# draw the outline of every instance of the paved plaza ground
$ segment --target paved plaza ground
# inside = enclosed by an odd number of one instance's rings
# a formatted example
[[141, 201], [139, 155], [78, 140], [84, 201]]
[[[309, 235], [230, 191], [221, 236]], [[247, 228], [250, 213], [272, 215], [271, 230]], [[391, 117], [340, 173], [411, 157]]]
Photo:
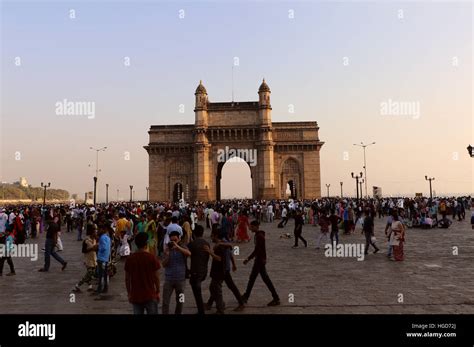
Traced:
[[[474, 313], [474, 233], [468, 219], [461, 222], [455, 221], [449, 229], [436, 229], [430, 230], [408, 229], [405, 247], [406, 260], [402, 262], [394, 262], [387, 259], [387, 243], [383, 234], [385, 219], [376, 219], [376, 234], [381, 251], [375, 255], [371, 253], [362, 262], [352, 258], [332, 258], [324, 256], [324, 250], [315, 250], [316, 238], [321, 228], [305, 225], [302, 234], [310, 242], [307, 248], [292, 249], [293, 239], [280, 238], [282, 232], [293, 234], [293, 220], [283, 229], [278, 229], [276, 223], [263, 223], [261, 228], [266, 231], [267, 239], [268, 272], [281, 298], [282, 305], [277, 307], [266, 307], [272, 296], [258, 277], [244, 314], [351, 314], [380, 313], [387, 314], [422, 313], [435, 314]], [[41, 249], [44, 243], [44, 234], [38, 239], [27, 242], [38, 242], [40, 252], [38, 261], [22, 258], [14, 258], [17, 276], [5, 277], [8, 269], [5, 263], [4, 276], [0, 278], [0, 314], [55, 314], [64, 313], [95, 314], [110, 313], [115, 314], [132, 313], [131, 305], [128, 303], [124, 281], [123, 263], [119, 263], [117, 275], [111, 279], [107, 300], [97, 301], [85, 291], [87, 286], [83, 286], [84, 293], [75, 294], [75, 302], [71, 302], [70, 291], [85, 272], [82, 263], [81, 242], [76, 241], [76, 233], [63, 233], [64, 252], [58, 253], [69, 262], [67, 269], [62, 273], [60, 264], [53, 259], [49, 273], [38, 273], [44, 258]], [[243, 261], [253, 250], [253, 242], [238, 245], [240, 249], [240, 255], [236, 257], [238, 270], [232, 275], [240, 291], [244, 291], [252, 265], [243, 266]], [[196, 307], [190, 286], [188, 282], [185, 293], [184, 313], [196, 313]], [[238, 303], [224, 284], [223, 289], [227, 315]], [[363, 235], [358, 233], [341, 237], [341, 243], [365, 243]], [[204, 300], [209, 297], [209, 277], [203, 284]], [[210, 229], [206, 229], [205, 236], [209, 240]], [[174, 312], [174, 297], [170, 310]], [[162, 281], [165, 276], [161, 270]], [[403, 295], [403, 303], [399, 302]]]

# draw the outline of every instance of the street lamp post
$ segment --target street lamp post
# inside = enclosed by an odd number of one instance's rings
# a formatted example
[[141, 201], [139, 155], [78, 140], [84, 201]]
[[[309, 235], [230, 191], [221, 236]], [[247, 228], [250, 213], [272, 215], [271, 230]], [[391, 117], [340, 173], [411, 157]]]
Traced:
[[330, 184], [326, 184], [327, 190], [327, 196], [329, 199], [329, 190]]
[[430, 199], [434, 198], [433, 197], [432, 192], [432, 181], [436, 179], [434, 177], [430, 177], [430, 179], [426, 174], [425, 176], [425, 180], [429, 181], [430, 187]]
[[41, 187], [45, 188], [44, 189], [43, 200], [43, 206], [45, 205], [46, 197], [46, 189], [50, 187], [51, 185], [50, 181], [48, 184], [46, 184], [42, 182], [41, 183]]
[[361, 179], [359, 183], [360, 185], [360, 189], [361, 195], [362, 197], [362, 186], [365, 180], [363, 179]]
[[117, 201], [119, 201], [119, 189], [117, 189]]
[[474, 147], [470, 145], [467, 147], [467, 149], [469, 154], [472, 159], [474, 156], [473, 151]]
[[133, 201], [132, 196], [133, 185], [128, 186], [130, 187], [130, 202], [132, 202]]
[[146, 192], [147, 196], [146, 194], [146, 200], [149, 201], [149, 187], [146, 187]]
[[[359, 175], [354, 175], [353, 171], [352, 173], [351, 171], [351, 175], [356, 181], [356, 187], [357, 195], [357, 199], [359, 199], [359, 178], [360, 180], [363, 176], [363, 174], [361, 171]], [[361, 194], [362, 196], [362, 192], [361, 190]]]
[[106, 184], [106, 204], [108, 204], [108, 192], [109, 184]]
[[96, 176], [92, 179], [94, 179], [94, 196], [93, 203], [95, 207], [96, 205], [96, 199], [97, 193], [96, 195], [97, 185], [97, 176]]
[[343, 198], [343, 183], [341, 180], [340, 184], [341, 190], [341, 198]]
[[[359, 146], [363, 148], [364, 158], [364, 164], [363, 169], [364, 167], [365, 185], [365, 193], [366, 197], [368, 196], [367, 189], [367, 180], [366, 163], [366, 150], [365, 152], [366, 147], [376, 144], [373, 142], [369, 144], [364, 144], [362, 141], [361, 144], [352, 144], [355, 146]], [[362, 189], [361, 191], [361, 197], [362, 195]]]
[[100, 170], [99, 169], [99, 153], [100, 151], [104, 151], [108, 148], [107, 147], [97, 148], [90, 147], [91, 150], [95, 150], [96, 152], [96, 174], [94, 178], [94, 207], [96, 204], [97, 188], [98, 174]]

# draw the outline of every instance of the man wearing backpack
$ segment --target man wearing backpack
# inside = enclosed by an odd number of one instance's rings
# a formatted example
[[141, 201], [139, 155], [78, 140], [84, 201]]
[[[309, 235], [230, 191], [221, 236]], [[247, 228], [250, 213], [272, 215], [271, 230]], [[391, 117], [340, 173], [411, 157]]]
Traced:
[[86, 272], [82, 279], [76, 284], [72, 291], [73, 292], [81, 292], [80, 286], [85, 283], [89, 284], [88, 291], [93, 291], [92, 280], [95, 274], [97, 263], [97, 258], [96, 253], [98, 246], [96, 240], [96, 231], [92, 228], [88, 228], [87, 232], [86, 237], [82, 244], [82, 252], [84, 256], [84, 264], [86, 268]]

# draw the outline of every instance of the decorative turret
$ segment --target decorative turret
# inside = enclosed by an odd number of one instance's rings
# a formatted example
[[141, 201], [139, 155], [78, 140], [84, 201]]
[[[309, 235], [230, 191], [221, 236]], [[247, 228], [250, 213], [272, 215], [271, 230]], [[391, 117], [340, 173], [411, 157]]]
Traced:
[[270, 95], [271, 91], [265, 80], [264, 78], [258, 90], [259, 98], [259, 120], [261, 125], [266, 126], [271, 128], [272, 121], [271, 120], [271, 114]]
[[202, 79], [195, 91], [195, 108], [198, 109], [207, 109], [208, 95], [206, 89], [202, 83]]
[[258, 92], [259, 96], [259, 108], [267, 108], [271, 109], [270, 98], [270, 94], [271, 92], [269, 87], [265, 81], [265, 79], [263, 79], [262, 83], [259, 88]]
[[208, 114], [207, 110], [208, 100], [208, 95], [206, 89], [201, 80], [195, 92], [195, 125], [198, 127], [207, 127], [208, 121]]

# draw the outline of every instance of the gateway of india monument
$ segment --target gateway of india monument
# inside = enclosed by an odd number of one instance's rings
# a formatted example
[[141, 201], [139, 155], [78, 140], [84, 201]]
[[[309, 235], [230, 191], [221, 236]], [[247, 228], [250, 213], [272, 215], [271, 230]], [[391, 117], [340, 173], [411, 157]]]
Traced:
[[[149, 201], [178, 201], [181, 197], [188, 201], [208, 201], [221, 199], [221, 189], [220, 185], [222, 169], [229, 156], [225, 157], [222, 153], [240, 157], [249, 164], [252, 181], [252, 198], [265, 200], [293, 198], [300, 199], [321, 198], [320, 161], [319, 151], [324, 143], [319, 140], [318, 132], [319, 128], [316, 121], [300, 122], [272, 122], [270, 97], [271, 91], [264, 79], [258, 90], [258, 101], [240, 102], [210, 102], [206, 88], [201, 81], [195, 91], [195, 123], [179, 125], [152, 125], [149, 131], [149, 144], [145, 147], [149, 156]], [[291, 194], [286, 194], [288, 186]]]

